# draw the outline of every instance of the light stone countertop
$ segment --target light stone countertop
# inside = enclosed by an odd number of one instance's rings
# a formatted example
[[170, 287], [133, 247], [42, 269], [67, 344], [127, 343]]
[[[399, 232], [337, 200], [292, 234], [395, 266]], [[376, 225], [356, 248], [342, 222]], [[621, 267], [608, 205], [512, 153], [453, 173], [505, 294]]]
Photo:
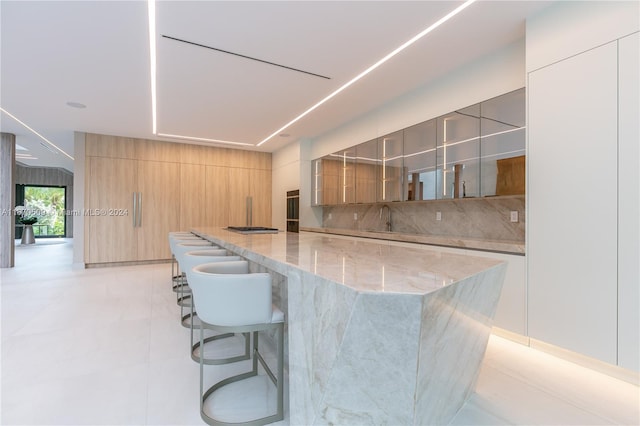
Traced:
[[479, 239], [465, 238], [450, 236], [441, 236], [418, 234], [408, 234], [392, 232], [387, 232], [369, 231], [335, 228], [301, 228], [301, 230], [311, 232], [369, 238], [384, 240], [406, 242], [437, 246], [466, 249], [487, 251], [519, 255], [525, 255], [525, 242]]
[[496, 260], [469, 255], [447, 253], [437, 247], [432, 246], [349, 236], [334, 235], [312, 232], [265, 234], [240, 234], [221, 228], [195, 228], [195, 233], [237, 254], [286, 276], [292, 267], [318, 276], [361, 292], [408, 294], [427, 294], [496, 266], [502, 262]]

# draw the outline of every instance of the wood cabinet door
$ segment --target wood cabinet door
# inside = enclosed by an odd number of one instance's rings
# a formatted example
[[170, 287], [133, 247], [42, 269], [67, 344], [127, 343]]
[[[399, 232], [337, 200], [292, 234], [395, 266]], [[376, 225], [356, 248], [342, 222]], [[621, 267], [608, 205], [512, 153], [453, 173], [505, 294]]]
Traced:
[[249, 195], [252, 199], [251, 203], [252, 207], [252, 226], [272, 227], [272, 175], [271, 170], [265, 170], [253, 169], [249, 171], [250, 181]]
[[140, 195], [138, 206], [138, 212], [141, 216], [140, 221], [136, 229], [137, 237], [137, 260], [150, 260], [171, 259], [171, 254], [167, 238], [168, 232], [179, 229], [180, 199], [179, 191], [180, 187], [180, 164], [150, 161], [138, 161], [138, 191]]
[[207, 202], [206, 198], [207, 194], [206, 187], [207, 182], [206, 175], [206, 166], [195, 164], [180, 164], [180, 222], [179, 229], [182, 231], [189, 231], [194, 227], [199, 227], [208, 226], [210, 223], [207, 218]]
[[136, 236], [133, 221], [133, 198], [136, 191], [137, 173], [137, 160], [94, 157], [89, 157], [88, 173], [85, 198], [85, 263], [120, 262], [134, 260], [136, 256]]
[[206, 166], [205, 196], [206, 226], [219, 227], [225, 227], [229, 225], [229, 208], [228, 203], [230, 190], [229, 171], [229, 167], [213, 166]]
[[245, 226], [249, 225], [248, 219], [247, 202], [247, 198], [249, 195], [249, 190], [250, 170], [242, 168], [228, 168], [229, 184], [229, 191], [226, 206], [222, 206], [222, 208], [226, 207], [228, 211], [228, 225], [235, 226]]

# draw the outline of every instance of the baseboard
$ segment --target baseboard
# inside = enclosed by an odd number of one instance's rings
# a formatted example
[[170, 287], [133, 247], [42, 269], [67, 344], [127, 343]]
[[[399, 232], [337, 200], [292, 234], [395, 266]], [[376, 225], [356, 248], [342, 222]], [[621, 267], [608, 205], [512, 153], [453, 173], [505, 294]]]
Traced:
[[607, 363], [603, 361], [575, 352], [526, 336], [497, 327], [492, 327], [492, 334], [546, 353], [556, 357], [576, 364], [581, 366], [632, 384], [640, 387], [640, 373]]
[[492, 334], [506, 339], [526, 346], [530, 346], [529, 337], [504, 329], [493, 326], [492, 329]]
[[615, 378], [640, 387], [640, 373], [607, 363], [603, 361], [578, 353], [532, 338], [530, 338], [530, 347], [545, 352], [549, 354]]

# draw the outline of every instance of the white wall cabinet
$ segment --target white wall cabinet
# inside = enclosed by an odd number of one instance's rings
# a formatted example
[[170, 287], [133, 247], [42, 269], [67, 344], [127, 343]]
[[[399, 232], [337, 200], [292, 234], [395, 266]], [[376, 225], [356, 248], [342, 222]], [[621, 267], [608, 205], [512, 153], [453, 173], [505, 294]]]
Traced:
[[524, 336], [527, 334], [526, 295], [526, 256], [474, 251], [468, 251], [468, 254], [476, 256], [487, 257], [507, 262], [507, 268], [503, 287], [495, 316], [493, 325], [508, 331]]
[[529, 173], [528, 202], [528, 314], [529, 336], [612, 364], [617, 362], [617, 154], [618, 65], [616, 40], [532, 72], [528, 76], [528, 168]]

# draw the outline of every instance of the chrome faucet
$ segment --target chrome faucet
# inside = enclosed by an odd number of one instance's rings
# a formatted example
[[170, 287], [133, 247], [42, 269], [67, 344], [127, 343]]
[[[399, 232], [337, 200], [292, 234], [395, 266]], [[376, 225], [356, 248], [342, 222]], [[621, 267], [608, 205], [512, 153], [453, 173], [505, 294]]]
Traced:
[[385, 204], [381, 207], [379, 215], [380, 215], [380, 220], [383, 220], [383, 214], [386, 209], [386, 213], [385, 218], [386, 222], [385, 223], [387, 232], [391, 232], [392, 231], [391, 212], [391, 211], [389, 206]]

